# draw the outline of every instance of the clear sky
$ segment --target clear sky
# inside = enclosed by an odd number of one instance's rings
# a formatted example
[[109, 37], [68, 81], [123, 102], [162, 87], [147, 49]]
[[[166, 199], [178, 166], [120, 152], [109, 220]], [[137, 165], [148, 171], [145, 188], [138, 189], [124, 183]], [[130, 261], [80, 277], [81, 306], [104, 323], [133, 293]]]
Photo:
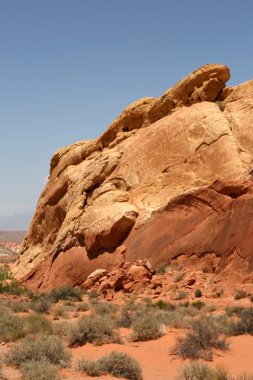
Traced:
[[179, 0], [175, 1], [165, 0], [0, 0], [0, 168], [1, 172], [0, 201], [0, 216], [33, 210], [48, 173], [50, 158], [56, 150], [75, 141], [97, 137], [130, 102], [146, 96], [158, 96], [190, 72], [206, 63], [225, 63], [231, 68], [230, 86], [253, 78], [253, 0]]

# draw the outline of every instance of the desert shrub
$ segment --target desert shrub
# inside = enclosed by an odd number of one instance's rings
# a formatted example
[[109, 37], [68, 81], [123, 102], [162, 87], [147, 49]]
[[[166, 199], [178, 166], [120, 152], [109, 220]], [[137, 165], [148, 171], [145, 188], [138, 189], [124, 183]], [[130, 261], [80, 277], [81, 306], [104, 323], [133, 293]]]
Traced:
[[32, 334], [40, 334], [51, 335], [53, 332], [53, 326], [51, 321], [50, 321], [45, 317], [41, 315], [31, 315], [24, 318], [24, 329], [25, 335]]
[[18, 344], [10, 349], [7, 353], [5, 357], [6, 364], [17, 367], [19, 367], [24, 363], [28, 361], [47, 361], [52, 364], [57, 365], [64, 367], [68, 366], [70, 363], [70, 354], [64, 347], [59, 337], [53, 335], [49, 336], [45, 336], [41, 335], [36, 337], [29, 336], [23, 339], [23, 341]]
[[186, 273], [182, 272], [180, 273], [179, 273], [175, 276], [173, 280], [175, 283], [179, 282], [184, 278], [185, 274]]
[[229, 317], [231, 317], [235, 315], [239, 316], [241, 312], [244, 308], [243, 308], [240, 306], [230, 306], [232, 307], [227, 307], [226, 310], [226, 315]]
[[3, 363], [1, 357], [0, 359], [0, 379], [3, 380], [7, 380], [7, 377], [6, 379], [5, 375], [3, 371], [3, 367], [2, 369]]
[[194, 302], [193, 301], [192, 306], [199, 310], [203, 308], [205, 305], [205, 303], [199, 300]]
[[80, 359], [78, 362], [77, 366], [77, 370], [83, 372], [87, 375], [93, 377], [99, 376], [103, 374], [104, 373], [98, 361], [93, 361], [84, 359]]
[[7, 267], [0, 267], [0, 293], [5, 294], [10, 294], [19, 295], [25, 293], [27, 290], [23, 287], [21, 287], [17, 281], [14, 278], [9, 268]]
[[83, 300], [82, 299], [81, 292], [79, 288], [75, 288], [67, 285], [57, 289], [55, 289], [50, 292], [48, 296], [51, 301], [51, 302], [55, 303], [59, 301], [60, 300], [79, 301]]
[[238, 313], [238, 315], [239, 319], [230, 323], [229, 326], [230, 330], [230, 335], [236, 335], [249, 334], [253, 335], [253, 308], [244, 308], [246, 309], [241, 309]]
[[238, 299], [246, 298], [247, 296], [247, 295], [246, 291], [242, 290], [238, 290], [234, 297], [235, 300], [240, 300]]
[[20, 369], [21, 371], [21, 380], [35, 380], [33, 379], [40, 380], [60, 380], [60, 376], [59, 376], [57, 368], [53, 365], [46, 361], [38, 361], [30, 360], [32, 361], [27, 361], [21, 365]]
[[134, 322], [137, 319], [144, 314], [147, 313], [147, 309], [148, 310], [146, 305], [142, 303], [132, 303], [134, 304], [129, 303], [131, 304], [126, 304], [121, 308], [117, 319], [117, 323], [119, 327], [125, 327], [127, 328], [131, 326]]
[[42, 295], [32, 300], [31, 305], [31, 309], [37, 313], [42, 313], [40, 314], [47, 313], [48, 313], [51, 308], [52, 305], [50, 301], [47, 297], [48, 296]]
[[216, 367], [214, 371], [214, 380], [231, 380], [231, 378], [230, 378], [228, 370], [227, 370], [222, 366], [224, 365], [220, 365]]
[[156, 308], [160, 310], [164, 310], [169, 311], [175, 310], [175, 306], [173, 304], [165, 302], [166, 301], [160, 300], [158, 301], [150, 304], [150, 307]]
[[191, 325], [192, 318], [187, 315], [187, 313], [185, 313], [184, 309], [176, 309], [176, 310], [169, 312], [164, 311], [160, 311], [156, 316], [159, 321], [163, 324], [177, 329], [189, 328]]
[[76, 311], [81, 312], [88, 311], [90, 308], [88, 303], [86, 302], [80, 302], [76, 307]]
[[112, 319], [110, 316], [92, 315], [94, 316], [81, 317], [83, 318], [79, 319], [75, 325], [71, 327], [69, 335], [69, 346], [79, 346], [83, 345], [87, 343], [92, 343], [96, 345], [100, 345], [112, 342], [116, 343], [120, 343], [120, 340], [118, 332]]
[[167, 272], [169, 266], [168, 263], [165, 263], [161, 264], [159, 268], [155, 271], [155, 275], [159, 275], [164, 274]]
[[53, 311], [53, 315], [55, 319], [63, 318], [66, 319], [68, 318], [68, 313], [65, 306], [57, 306], [59, 307], [55, 307]]
[[120, 377], [125, 378], [131, 380], [142, 380], [142, 372], [140, 367], [137, 361], [128, 355], [124, 353], [113, 351], [108, 355], [103, 357], [97, 361], [99, 366], [103, 372], [108, 373], [116, 377]]
[[197, 359], [201, 357], [207, 359], [211, 359], [211, 349], [214, 348], [224, 350], [228, 349], [228, 346], [224, 329], [224, 319], [218, 317], [208, 316], [203, 317], [203, 318], [193, 321], [192, 326], [192, 330], [188, 332], [184, 338], [178, 338], [175, 346], [172, 352], [184, 358]]
[[118, 309], [118, 306], [116, 304], [110, 303], [98, 303], [93, 306], [92, 313], [97, 314], [103, 315], [106, 314], [116, 314]]
[[24, 337], [24, 324], [23, 319], [7, 311], [3, 313], [0, 312], [0, 340], [6, 342], [15, 341], [23, 337]]
[[65, 338], [69, 336], [71, 327], [70, 328], [70, 324], [66, 321], [60, 321], [58, 322], [54, 322], [53, 325], [53, 332], [54, 334]]
[[213, 380], [215, 379], [214, 375], [214, 371], [208, 366], [197, 361], [193, 361], [193, 362], [186, 365], [180, 369], [179, 374], [177, 378], [177, 380]]
[[28, 312], [29, 312], [29, 310], [30, 304], [28, 302], [20, 301], [14, 301], [10, 303], [11, 310], [15, 313]]
[[196, 289], [196, 291], [194, 293], [195, 297], [198, 298], [202, 297], [202, 291], [200, 289]]
[[175, 300], [182, 300], [187, 298], [188, 294], [186, 292], [182, 291], [180, 292], [175, 296]]
[[160, 337], [165, 334], [164, 327], [164, 326], [158, 318], [157, 318], [155, 313], [147, 313], [136, 319], [132, 326], [133, 332], [131, 335], [131, 340], [136, 341], [144, 341], [156, 339]]

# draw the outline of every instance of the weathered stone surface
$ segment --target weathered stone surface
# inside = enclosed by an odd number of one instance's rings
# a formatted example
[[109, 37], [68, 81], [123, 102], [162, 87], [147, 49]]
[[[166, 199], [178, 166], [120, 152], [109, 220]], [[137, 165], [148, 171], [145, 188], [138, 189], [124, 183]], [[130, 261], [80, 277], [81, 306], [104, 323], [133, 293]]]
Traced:
[[[214, 272], [224, 264], [213, 257], [218, 253], [223, 256], [237, 255], [234, 246], [245, 254], [250, 264], [252, 201], [251, 189], [253, 144], [253, 81], [231, 88], [224, 88], [229, 76], [229, 69], [223, 65], [206, 65], [188, 76], [159, 98], [144, 98], [128, 106], [100, 138], [92, 141], [82, 141], [61, 149], [52, 158], [49, 180], [40, 197], [32, 223], [15, 269], [16, 276], [24, 281], [31, 287], [45, 291], [62, 283], [80, 284], [97, 268], [108, 270], [124, 266], [124, 262], [147, 258], [156, 269], [164, 260], [174, 259], [184, 254], [191, 260], [208, 255], [208, 267]], [[130, 278], [128, 290], [138, 286], [138, 279]], [[106, 282], [100, 284], [101, 291], [109, 286]], [[124, 244], [124, 248], [116, 248]]]

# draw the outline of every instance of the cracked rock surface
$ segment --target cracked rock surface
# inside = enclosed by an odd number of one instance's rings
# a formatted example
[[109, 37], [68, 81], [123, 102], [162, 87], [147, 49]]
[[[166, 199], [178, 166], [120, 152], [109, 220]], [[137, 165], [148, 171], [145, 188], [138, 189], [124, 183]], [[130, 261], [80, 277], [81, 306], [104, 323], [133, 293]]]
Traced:
[[164, 262], [184, 254], [217, 253], [224, 258], [216, 270], [225, 270], [229, 256], [244, 257], [248, 262], [243, 271], [250, 271], [253, 264], [250, 251], [253, 241], [253, 200], [251, 179], [253, 168], [253, 80], [234, 87], [224, 87], [230, 76], [228, 68], [223, 65], [213, 64], [203, 66], [182, 80], [159, 98], [144, 98], [128, 106], [100, 137], [91, 141], [81, 141], [59, 150], [52, 158], [49, 179], [41, 195], [18, 261], [15, 268], [15, 275], [29, 286], [42, 291], [65, 284], [75, 285], [83, 283], [89, 275], [97, 269], [110, 270], [122, 264], [122, 253], [119, 248], [125, 245], [124, 260], [131, 261], [147, 258], [155, 269]]

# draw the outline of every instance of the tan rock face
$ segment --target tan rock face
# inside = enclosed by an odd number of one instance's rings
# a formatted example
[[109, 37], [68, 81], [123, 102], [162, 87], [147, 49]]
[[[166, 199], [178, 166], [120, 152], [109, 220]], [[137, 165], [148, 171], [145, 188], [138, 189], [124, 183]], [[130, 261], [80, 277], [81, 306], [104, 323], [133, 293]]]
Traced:
[[[155, 266], [184, 252], [219, 251], [224, 255], [233, 248], [229, 245], [225, 247], [221, 234], [226, 234], [228, 241], [232, 241], [229, 235], [237, 232], [224, 228], [219, 230], [220, 222], [214, 226], [208, 222], [216, 223], [217, 218], [232, 224], [231, 209], [244, 200], [240, 218], [247, 212], [250, 220], [251, 184], [234, 182], [243, 178], [250, 180], [252, 175], [253, 135], [253, 81], [231, 88], [225, 88], [225, 83], [229, 78], [229, 69], [222, 65], [206, 65], [188, 76], [159, 98], [144, 98], [128, 106], [100, 138], [92, 141], [82, 141], [59, 150], [52, 158], [50, 176], [47, 184], [40, 197], [34, 217], [15, 270], [17, 277], [24, 280], [30, 286], [44, 291], [61, 283], [80, 284], [96, 269], [110, 270], [121, 265], [123, 258], [133, 261], [147, 257]], [[229, 183], [233, 194], [239, 192], [238, 188], [247, 187], [246, 195], [231, 197], [222, 192], [226, 187], [223, 181], [222, 190], [209, 186], [216, 180], [234, 181]], [[211, 235], [220, 243], [208, 247], [201, 241], [216, 228], [217, 235]], [[212, 201], [219, 210], [211, 217]], [[124, 242], [126, 250], [117, 249]], [[194, 237], [190, 231], [197, 231]], [[199, 191], [203, 200], [199, 200]]]

